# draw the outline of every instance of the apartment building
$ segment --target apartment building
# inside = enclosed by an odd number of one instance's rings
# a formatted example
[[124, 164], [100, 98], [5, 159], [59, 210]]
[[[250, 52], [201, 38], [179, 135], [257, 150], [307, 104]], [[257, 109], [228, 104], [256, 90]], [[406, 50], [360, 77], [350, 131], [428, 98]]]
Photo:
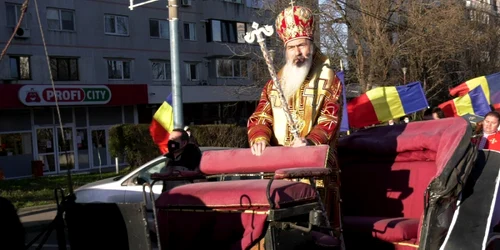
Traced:
[[[38, 160], [43, 162], [44, 174], [57, 174], [70, 168], [76, 171], [84, 171], [94, 168], [114, 166], [115, 158], [111, 156], [108, 147], [110, 126], [123, 123], [149, 123], [155, 110], [171, 92], [170, 53], [170, 40], [167, 1], [159, 1], [130, 10], [128, 1], [118, 0], [52, 0], [38, 2], [38, 10], [31, 0], [21, 25], [0, 64], [0, 167], [7, 179], [31, 175], [31, 161]], [[249, 69], [250, 57], [236, 54], [234, 48], [253, 45], [245, 44], [243, 37], [256, 17], [255, 12], [261, 7], [259, 2], [254, 0], [179, 0], [179, 36], [180, 70], [184, 107], [184, 120], [187, 125], [193, 123], [234, 122], [249, 116], [261, 90], [250, 87], [252, 75]], [[0, 47], [5, 47], [22, 13], [22, 0], [0, 0]], [[232, 116], [228, 115], [225, 106], [231, 106]], [[59, 109], [55, 109], [57, 96]], [[59, 116], [63, 129], [60, 129]]]

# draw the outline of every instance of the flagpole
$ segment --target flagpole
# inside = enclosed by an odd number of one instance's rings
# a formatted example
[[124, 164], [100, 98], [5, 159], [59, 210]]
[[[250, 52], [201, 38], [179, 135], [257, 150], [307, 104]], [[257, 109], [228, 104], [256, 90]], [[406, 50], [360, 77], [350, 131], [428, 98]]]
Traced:
[[[343, 73], [343, 63], [341, 58], [340, 60], [340, 68]], [[347, 130], [347, 135], [350, 135], [350, 129]], [[347, 119], [347, 117], [343, 117], [343, 119]], [[345, 89], [344, 92], [343, 90], [344, 94], [346, 93]], [[347, 105], [345, 102], [343, 105]], [[344, 86], [345, 88], [345, 85]]]

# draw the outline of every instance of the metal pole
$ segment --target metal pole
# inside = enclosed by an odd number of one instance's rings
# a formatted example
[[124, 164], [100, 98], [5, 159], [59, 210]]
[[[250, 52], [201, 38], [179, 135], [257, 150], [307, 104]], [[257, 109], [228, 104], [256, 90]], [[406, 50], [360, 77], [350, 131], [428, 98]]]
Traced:
[[182, 128], [184, 123], [183, 118], [182, 86], [180, 79], [180, 68], [178, 38], [179, 40], [178, 31], [178, 7], [177, 0], [168, 0], [169, 14], [170, 38], [171, 69], [172, 83], [172, 97], [173, 105], [174, 127], [177, 128]]

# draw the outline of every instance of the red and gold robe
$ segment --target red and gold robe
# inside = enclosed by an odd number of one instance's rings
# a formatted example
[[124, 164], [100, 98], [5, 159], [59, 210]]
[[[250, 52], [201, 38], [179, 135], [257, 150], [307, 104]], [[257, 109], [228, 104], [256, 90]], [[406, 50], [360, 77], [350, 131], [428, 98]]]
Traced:
[[[341, 97], [342, 85], [331, 67], [329, 59], [318, 51], [313, 58], [313, 63], [306, 79], [295, 95], [287, 100], [294, 122], [296, 122], [300, 136], [305, 137], [309, 144], [317, 145], [324, 144], [331, 145], [327, 167], [332, 168], [334, 173], [327, 180], [326, 193], [324, 199], [331, 222], [336, 234], [340, 234], [340, 187], [339, 166], [337, 165], [336, 150], [335, 146], [337, 141], [342, 108]], [[263, 141], [272, 146], [290, 146], [294, 139], [289, 127], [278, 93], [272, 81], [267, 82], [262, 92], [257, 108], [248, 121], [248, 137], [250, 146], [259, 141]], [[281, 76], [283, 69], [278, 74], [279, 79]]]
[[[481, 149], [487, 149], [491, 150], [500, 151], [500, 133], [498, 132], [493, 134], [492, 134], [487, 137], [485, 142], [484, 143], [484, 147]], [[481, 145], [481, 141], [482, 141], [484, 137], [481, 137], [477, 138], [473, 138], [472, 143], [478, 147]]]
[[[330, 66], [330, 60], [319, 52], [316, 52], [313, 58], [313, 63], [306, 79], [295, 95], [291, 97], [287, 100], [292, 117], [296, 123], [300, 136], [305, 138], [311, 143], [317, 145], [334, 143], [339, 127], [339, 116], [342, 113], [340, 93], [341, 95], [341, 83]], [[265, 86], [263, 90], [257, 107], [255, 111], [250, 117], [248, 121], [248, 138], [251, 146], [258, 141], [265, 141], [268, 145], [275, 146], [289, 146], [293, 141], [293, 136], [289, 128], [287, 120], [277, 91], [271, 79]], [[278, 78], [280, 78], [283, 70], [278, 73]]]

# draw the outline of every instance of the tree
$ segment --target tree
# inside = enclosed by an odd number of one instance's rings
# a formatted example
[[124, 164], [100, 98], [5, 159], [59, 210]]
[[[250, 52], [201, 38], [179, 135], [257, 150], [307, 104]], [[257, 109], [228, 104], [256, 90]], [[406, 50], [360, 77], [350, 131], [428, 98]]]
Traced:
[[[403, 83], [402, 67], [407, 67], [406, 81], [422, 81], [429, 101], [441, 101], [448, 88], [470, 78], [494, 72], [497, 65], [498, 45], [498, 31], [496, 25], [496, 17], [489, 12], [477, 7], [474, 11], [476, 18], [470, 16], [463, 1], [450, 0], [440, 1], [419, 0], [411, 1], [398, 0], [390, 1], [373, 1], [367, 0], [345, 1], [337, 0], [320, 4], [323, 27], [322, 32], [322, 44], [337, 57], [342, 51], [347, 59], [349, 68], [348, 78], [353, 82], [359, 82], [364, 92], [375, 86], [396, 85]], [[340, 28], [342, 23], [347, 27], [348, 42]], [[489, 23], [484, 22], [488, 19]]]

